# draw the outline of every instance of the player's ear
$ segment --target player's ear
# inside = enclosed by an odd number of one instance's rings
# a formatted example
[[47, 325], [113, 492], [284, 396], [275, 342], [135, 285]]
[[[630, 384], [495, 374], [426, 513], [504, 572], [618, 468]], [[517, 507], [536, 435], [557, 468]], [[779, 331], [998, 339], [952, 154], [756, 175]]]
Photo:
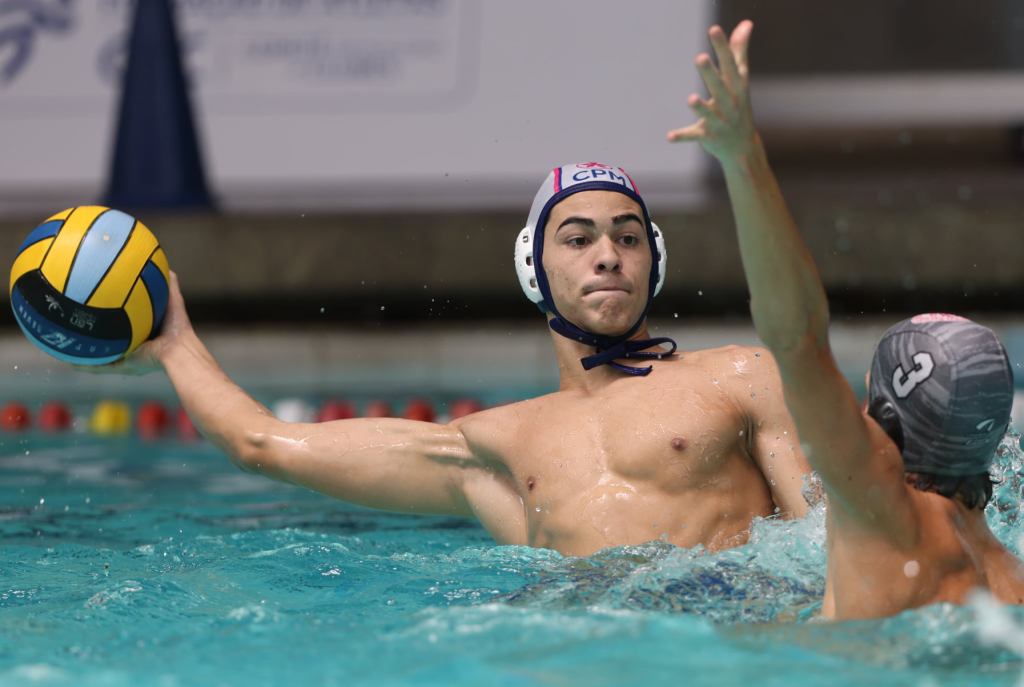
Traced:
[[868, 411], [868, 415], [874, 419], [896, 445], [898, 449], [902, 452], [904, 448], [904, 438], [900, 421], [895, 407], [892, 402], [883, 397], [878, 397], [869, 404]]

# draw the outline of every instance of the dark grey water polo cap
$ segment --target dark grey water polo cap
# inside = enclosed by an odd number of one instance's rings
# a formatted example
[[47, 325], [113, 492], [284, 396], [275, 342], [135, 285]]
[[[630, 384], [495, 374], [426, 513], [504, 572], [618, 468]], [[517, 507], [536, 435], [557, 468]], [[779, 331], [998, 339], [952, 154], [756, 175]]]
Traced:
[[906, 471], [952, 476], [965, 476], [987, 472], [999, 442], [1008, 427], [1013, 396], [1013, 375], [1005, 350], [992, 331], [967, 319], [948, 314], [923, 314], [903, 321], [889, 329], [879, 341], [872, 364], [869, 393], [869, 413], [884, 426], [895, 417], [902, 437], [902, 453]]

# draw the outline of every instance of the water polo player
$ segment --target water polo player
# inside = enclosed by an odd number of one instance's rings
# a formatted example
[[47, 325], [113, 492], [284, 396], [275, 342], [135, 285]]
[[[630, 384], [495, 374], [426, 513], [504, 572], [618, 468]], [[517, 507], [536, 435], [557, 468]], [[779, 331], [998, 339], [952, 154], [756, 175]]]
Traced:
[[992, 492], [988, 471], [998, 444], [1009, 423], [1014, 383], [1005, 351], [990, 329], [952, 315], [921, 315], [897, 324], [885, 333], [877, 347], [870, 372], [868, 407], [859, 408], [851, 388], [834, 363], [828, 339], [828, 305], [817, 271], [786, 207], [754, 126], [748, 91], [747, 52], [752, 25], [743, 21], [728, 40], [718, 26], [709, 32], [719, 67], [706, 55], [697, 56], [697, 67], [710, 93], [708, 100], [692, 95], [688, 103], [700, 119], [696, 124], [669, 133], [670, 141], [696, 140], [722, 163], [736, 219], [742, 256], [751, 295], [751, 309], [758, 333], [779, 362], [785, 397], [808, 458], [821, 477], [828, 499], [828, 571], [822, 615], [834, 618], [876, 618], [934, 602], [962, 603], [973, 588], [985, 588], [1004, 603], [1024, 602], [1024, 567], [990, 532], [983, 512]]
[[280, 422], [227, 378], [193, 331], [174, 279], [164, 333], [142, 349], [129, 364], [164, 368], [197, 427], [243, 468], [369, 507], [406, 512], [461, 515], [476, 518], [498, 542], [550, 547], [566, 554], [588, 554], [603, 548], [660, 539], [683, 546], [725, 547], [745, 542], [753, 517], [802, 515], [807, 509], [801, 492], [807, 468], [783, 402], [777, 370], [771, 356], [758, 349], [734, 347], [677, 354], [671, 339], [649, 337], [645, 314], [665, 276], [665, 244], [631, 178], [619, 167], [590, 162], [561, 166], [550, 173], [535, 197], [526, 228], [516, 237], [515, 263], [525, 294], [546, 313], [560, 372], [560, 388], [549, 395], [479, 412], [444, 425], [400, 419], [361, 418], [314, 424]]

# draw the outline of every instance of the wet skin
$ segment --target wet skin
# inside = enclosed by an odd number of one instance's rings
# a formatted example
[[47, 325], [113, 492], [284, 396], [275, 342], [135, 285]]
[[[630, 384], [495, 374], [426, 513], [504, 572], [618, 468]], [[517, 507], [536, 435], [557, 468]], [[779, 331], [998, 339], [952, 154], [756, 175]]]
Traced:
[[[732, 347], [691, 353], [656, 363], [651, 378], [621, 378], [593, 392], [571, 389], [467, 417], [457, 425], [475, 455], [490, 458], [491, 469], [505, 479], [468, 485], [467, 496], [483, 523], [499, 542], [549, 547], [567, 554], [588, 554], [602, 548], [659, 539], [683, 546], [703, 544], [715, 550], [745, 542], [752, 518], [775, 514], [771, 486], [752, 456], [755, 441], [777, 447], [767, 459], [769, 480], [786, 481], [798, 491], [802, 473], [794, 435], [787, 425], [758, 423], [750, 408], [759, 392], [769, 402], [774, 364], [757, 350]], [[499, 489], [510, 494], [508, 512], [500, 513], [489, 508]]]
[[[866, 519], [863, 512], [851, 513], [836, 495], [831, 495], [827, 521], [828, 570], [821, 616], [836, 619], [885, 617], [907, 609], [940, 602], [963, 604], [974, 590], [986, 589], [1001, 603], [1024, 604], [1024, 565], [997, 540], [987, 525], [983, 509], [970, 509], [957, 499], [918, 490], [900, 478], [903, 463], [898, 449], [872, 420], [864, 416], [874, 448], [873, 457], [865, 462], [879, 477], [875, 491], [875, 514]], [[889, 528], [884, 534], [879, 532], [879, 524]]]
[[708, 90], [707, 99], [693, 93], [687, 100], [698, 121], [668, 133], [670, 141], [696, 141], [720, 162], [735, 218], [741, 256], [751, 295], [751, 313], [759, 336], [774, 355], [784, 383], [784, 399], [799, 430], [802, 446], [821, 480], [828, 503], [827, 533], [828, 569], [822, 616], [835, 619], [876, 618], [934, 602], [964, 603], [971, 589], [986, 589], [1002, 602], [1024, 602], [1024, 565], [1011, 555], [988, 529], [983, 510], [966, 508], [960, 500], [920, 491], [908, 485], [900, 450], [878, 425], [859, 408], [853, 390], [837, 366], [829, 340], [829, 310], [825, 291], [811, 256], [786, 205], [754, 124], [749, 95], [747, 56], [753, 23], [743, 20], [729, 37], [717, 25], [708, 32], [718, 65], [703, 53], [694, 62]]
[[[140, 349], [130, 364], [140, 371], [162, 367], [197, 426], [240, 467], [365, 506], [396, 511], [459, 515], [476, 518], [499, 543], [550, 547], [566, 554], [589, 554], [603, 548], [660, 539], [684, 546], [702, 544], [714, 549], [744, 543], [753, 517], [802, 515], [807, 509], [800, 489], [808, 468], [784, 405], [774, 359], [761, 349], [736, 347], [681, 353], [654, 362], [650, 376], [634, 377], [604, 366], [585, 372], [579, 360], [594, 349], [551, 333], [560, 373], [560, 390], [545, 396], [476, 413], [446, 425], [405, 420], [363, 418], [323, 423], [282, 423], [227, 378], [192, 329], [174, 276], [163, 335]], [[545, 267], [557, 306], [566, 317], [598, 334], [620, 334], [628, 330], [645, 309], [651, 254], [638, 205], [620, 193], [588, 191], [572, 195], [554, 207], [545, 234]], [[650, 337], [644, 325], [634, 337]]]

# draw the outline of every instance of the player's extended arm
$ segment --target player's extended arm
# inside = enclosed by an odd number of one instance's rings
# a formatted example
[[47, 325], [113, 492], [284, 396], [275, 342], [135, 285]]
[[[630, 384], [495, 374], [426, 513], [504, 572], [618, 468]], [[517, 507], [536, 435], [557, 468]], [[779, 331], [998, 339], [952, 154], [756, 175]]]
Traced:
[[692, 94], [687, 102], [700, 119], [696, 124], [668, 133], [671, 141], [698, 140], [722, 165], [737, 226], [741, 255], [751, 297], [751, 310], [758, 335], [774, 355], [780, 370], [786, 403], [794, 419], [805, 454], [820, 475], [830, 499], [855, 520], [875, 527], [910, 526], [911, 518], [899, 458], [878, 428], [864, 419], [851, 388], [836, 366], [828, 340], [828, 304], [816, 267], [798, 231], [771, 170], [753, 121], [748, 88], [747, 50], [753, 24], [743, 21], [729, 39], [718, 26], [708, 32], [719, 64], [717, 69], [707, 54], [699, 55], [696, 65], [709, 91], [708, 100]]
[[480, 480], [502, 481], [501, 468], [479, 461], [456, 426], [396, 419], [358, 419], [321, 423], [287, 423], [279, 420], [235, 384], [220, 367], [192, 329], [176, 279], [172, 273], [168, 311], [161, 336], [143, 346], [125, 365], [127, 372], [164, 368], [187, 411], [202, 433], [244, 469], [305, 486], [344, 500], [370, 507], [407, 512], [475, 515], [466, 497], [467, 481], [477, 493]]

